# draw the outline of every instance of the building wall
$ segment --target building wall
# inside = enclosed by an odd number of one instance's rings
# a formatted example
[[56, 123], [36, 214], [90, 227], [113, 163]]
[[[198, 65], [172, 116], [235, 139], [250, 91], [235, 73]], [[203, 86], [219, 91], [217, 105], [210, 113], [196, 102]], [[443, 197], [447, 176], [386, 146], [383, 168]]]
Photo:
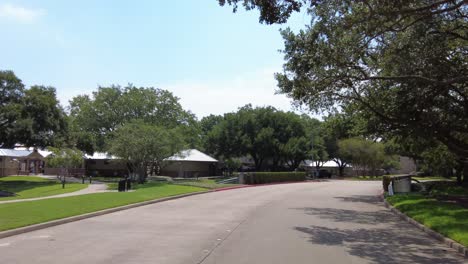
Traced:
[[116, 177], [126, 175], [128, 174], [128, 171], [125, 162], [120, 160], [98, 159], [86, 159], [85, 162], [86, 174], [93, 176], [99, 176]]
[[0, 156], [1, 161], [0, 164], [0, 177], [15, 175], [18, 175], [19, 169], [19, 163], [13, 160], [14, 158], [6, 156]]
[[186, 161], [181, 161], [179, 162], [175, 161], [169, 163], [161, 170], [160, 175], [165, 176], [186, 178], [191, 177], [200, 177], [215, 176], [216, 173], [217, 163], [213, 162], [208, 162]]

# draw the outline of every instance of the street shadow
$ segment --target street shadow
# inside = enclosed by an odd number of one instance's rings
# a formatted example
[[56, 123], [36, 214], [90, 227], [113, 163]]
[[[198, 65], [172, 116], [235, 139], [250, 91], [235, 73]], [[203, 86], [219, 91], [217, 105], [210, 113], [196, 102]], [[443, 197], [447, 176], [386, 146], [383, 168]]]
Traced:
[[395, 264], [408, 263], [435, 264], [433, 263], [456, 264], [466, 263], [461, 258], [455, 257], [454, 253], [449, 253], [435, 244], [432, 239], [428, 239], [413, 232], [406, 232], [395, 227], [386, 229], [342, 229], [330, 228], [319, 226], [311, 226], [307, 227], [295, 227], [294, 229], [308, 235], [310, 243], [329, 246], [343, 246], [349, 254], [355, 256], [369, 260], [373, 263]]
[[382, 204], [382, 202], [379, 196], [373, 195], [352, 195], [354, 196], [342, 197], [334, 197], [334, 199], [338, 199], [344, 202], [362, 203], [373, 204]]
[[389, 218], [393, 220], [398, 219], [394, 214], [387, 210], [370, 211], [368, 212], [343, 209], [327, 208], [302, 207], [304, 208], [291, 208], [297, 210], [303, 210], [305, 214], [314, 216], [318, 216], [320, 218], [337, 222], [355, 223], [362, 224], [368, 224], [373, 225], [375, 224], [388, 222]]

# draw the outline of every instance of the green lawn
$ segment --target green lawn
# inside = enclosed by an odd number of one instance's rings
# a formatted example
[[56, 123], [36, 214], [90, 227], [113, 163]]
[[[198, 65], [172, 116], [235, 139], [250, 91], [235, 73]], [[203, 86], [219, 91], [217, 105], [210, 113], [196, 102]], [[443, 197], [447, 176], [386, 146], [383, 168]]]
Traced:
[[396, 195], [391, 197], [387, 197], [388, 202], [404, 213], [428, 227], [468, 247], [468, 208], [463, 207], [452, 203], [442, 202], [430, 197], [419, 194], [410, 194], [408, 195]]
[[354, 177], [344, 178], [348, 180], [365, 181], [382, 181], [382, 177], [384, 176], [352, 176]]
[[114, 192], [92, 194], [34, 201], [23, 202], [4, 204], [0, 204], [0, 231], [11, 229], [58, 219], [87, 213], [114, 207], [165, 197], [194, 192], [203, 191], [207, 189], [190, 186], [183, 186], [160, 183], [149, 183], [147, 184], [138, 186], [137, 190], [133, 192], [120, 193]]
[[439, 176], [427, 176], [423, 177], [412, 177], [412, 179], [415, 179], [421, 181], [426, 181], [424, 180], [429, 181], [437, 180], [448, 181], [452, 181], [453, 179], [441, 177]]
[[173, 182], [172, 184], [178, 185], [193, 186], [211, 189], [216, 189], [223, 188], [227, 187], [240, 186], [240, 184], [220, 184], [215, 181], [216, 180], [210, 179], [201, 179], [197, 180], [195, 179], [191, 179], [189, 180], [178, 180]]
[[[350, 180], [371, 181], [381, 181], [383, 176], [352, 176], [354, 177], [345, 178]], [[448, 181], [452, 180], [447, 178], [436, 176], [428, 176], [426, 177], [412, 177], [412, 179], [415, 179], [420, 181], [429, 180], [443, 180]], [[394, 175], [392, 176], [396, 176], [398, 175]]]
[[431, 189], [430, 194], [432, 196], [463, 196], [468, 197], [468, 188], [452, 184], [439, 184], [437, 185], [436, 185]]
[[66, 193], [73, 192], [86, 188], [88, 184], [68, 183], [66, 184], [63, 190], [61, 183], [54, 181], [38, 177], [26, 176], [11, 176], [0, 178], [0, 190], [16, 193], [18, 195], [11, 197], [0, 197], [0, 201], [10, 200], [31, 198], [48, 196]]

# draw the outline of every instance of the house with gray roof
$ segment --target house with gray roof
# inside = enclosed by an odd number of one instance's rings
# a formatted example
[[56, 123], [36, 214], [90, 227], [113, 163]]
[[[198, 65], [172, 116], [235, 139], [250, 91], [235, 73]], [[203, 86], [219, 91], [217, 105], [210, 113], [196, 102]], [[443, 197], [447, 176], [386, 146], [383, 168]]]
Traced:
[[46, 151], [39, 151], [35, 149], [31, 150], [26, 148], [22, 148], [8, 149], [0, 148], [0, 177], [8, 176], [13, 175], [20, 175], [39, 174], [44, 173], [45, 165], [45, 159], [51, 153]]
[[196, 149], [188, 149], [174, 155], [165, 159], [166, 165], [160, 170], [160, 175], [174, 177], [183, 178], [202, 177], [215, 176], [219, 174], [218, 167], [218, 161], [212, 157]]

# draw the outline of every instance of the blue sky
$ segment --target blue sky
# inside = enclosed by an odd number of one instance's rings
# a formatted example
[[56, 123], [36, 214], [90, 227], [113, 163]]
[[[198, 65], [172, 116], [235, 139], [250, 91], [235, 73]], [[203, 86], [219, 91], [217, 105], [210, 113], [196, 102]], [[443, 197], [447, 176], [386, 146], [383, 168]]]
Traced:
[[[283, 48], [283, 41], [278, 31], [280, 27], [258, 24], [258, 13], [240, 10], [235, 15], [230, 7], [220, 7], [216, 0], [144, 1], [112, 1], [108, 0], [92, 1], [69, 1], [51, 0], [31, 1], [0, 0], [0, 70], [10, 69], [28, 85], [38, 84], [54, 86], [63, 105], [67, 105], [67, 101], [78, 94], [89, 94], [99, 86], [133, 83], [138, 86], [151, 86], [170, 90], [181, 99], [182, 105], [200, 118], [209, 114], [221, 114], [232, 111], [247, 103], [255, 105], [271, 105], [284, 110], [291, 110], [290, 101], [283, 95], [274, 95], [277, 86], [272, 74], [281, 70], [284, 56], [277, 51]], [[287, 25], [296, 30], [309, 22], [305, 14], [296, 14]]]

